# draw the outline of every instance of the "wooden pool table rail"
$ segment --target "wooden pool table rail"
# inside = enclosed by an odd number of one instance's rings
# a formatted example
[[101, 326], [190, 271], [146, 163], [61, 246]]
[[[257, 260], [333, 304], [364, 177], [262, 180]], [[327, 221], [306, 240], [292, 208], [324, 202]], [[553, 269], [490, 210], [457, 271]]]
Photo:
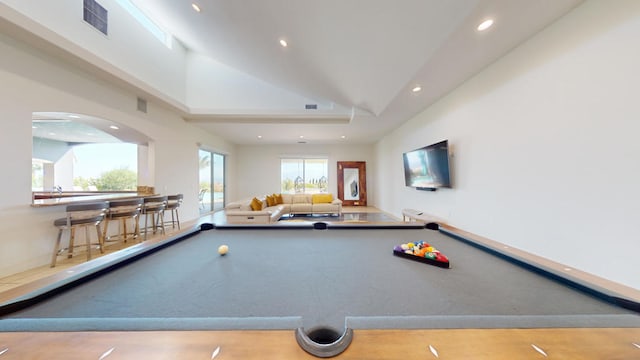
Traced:
[[[356, 330], [353, 342], [346, 351], [335, 358], [341, 359], [473, 359], [477, 360], [522, 359], [635, 359], [640, 358], [640, 329], [601, 328], [595, 329], [460, 329], [438, 330]], [[270, 331], [196, 331], [114, 332], [0, 333], [0, 358], [4, 360], [15, 359], [130, 359], [211, 359], [215, 349], [220, 348], [217, 360], [244, 359], [317, 359], [302, 350], [296, 343], [292, 330]]]

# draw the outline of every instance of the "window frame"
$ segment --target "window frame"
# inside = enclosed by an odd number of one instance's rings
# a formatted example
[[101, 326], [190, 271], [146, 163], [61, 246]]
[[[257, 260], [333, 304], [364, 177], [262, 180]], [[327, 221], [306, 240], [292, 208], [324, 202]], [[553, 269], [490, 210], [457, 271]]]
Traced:
[[[328, 157], [302, 157], [290, 156], [281, 158], [280, 171], [281, 177], [280, 186], [281, 184], [280, 192], [284, 194], [304, 194], [329, 193], [329, 179], [328, 175], [329, 167], [329, 161]], [[285, 175], [285, 164], [295, 162], [302, 166], [302, 172], [298, 169], [295, 178], [291, 178]], [[322, 162], [324, 167], [320, 172], [323, 175], [314, 174], [315, 177], [311, 178], [312, 175], [308, 175], [311, 171], [310, 167], [312, 162]], [[292, 185], [286, 185], [292, 183]]]

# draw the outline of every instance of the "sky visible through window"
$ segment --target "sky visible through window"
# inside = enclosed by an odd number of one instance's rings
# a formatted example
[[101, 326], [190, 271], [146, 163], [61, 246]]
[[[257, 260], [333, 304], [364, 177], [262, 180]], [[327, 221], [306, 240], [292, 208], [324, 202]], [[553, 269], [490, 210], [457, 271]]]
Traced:
[[287, 159], [282, 161], [281, 166], [282, 179], [295, 179], [298, 175], [302, 176], [304, 170], [306, 179], [318, 179], [323, 176], [327, 176], [327, 159], [305, 159], [307, 160], [299, 159]]
[[94, 144], [82, 145], [74, 147], [74, 154], [75, 160], [73, 177], [94, 178], [98, 178], [101, 174], [110, 170], [123, 168], [131, 170], [137, 173], [137, 144], [121, 143], [116, 144], [111, 143], [107, 144]]
[[170, 47], [170, 36], [165, 32], [151, 19], [138, 8], [128, 0], [116, 0], [117, 4], [118, 3], [130, 14], [151, 33], [163, 43], [168, 47]]
[[[283, 193], [302, 192], [314, 193], [326, 191], [327, 179], [327, 159], [281, 159], [281, 190]], [[303, 184], [296, 185], [298, 180], [302, 180]]]

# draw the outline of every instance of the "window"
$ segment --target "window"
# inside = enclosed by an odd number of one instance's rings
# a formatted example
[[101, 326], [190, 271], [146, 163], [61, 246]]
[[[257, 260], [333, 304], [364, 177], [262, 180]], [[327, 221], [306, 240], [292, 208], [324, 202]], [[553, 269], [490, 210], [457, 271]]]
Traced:
[[155, 37], [163, 43], [168, 47], [171, 47], [171, 37], [164, 31], [152, 20], [129, 0], [115, 0], [120, 5], [142, 25]]
[[222, 210], [224, 207], [224, 195], [225, 191], [224, 180], [225, 157], [224, 155], [200, 149], [199, 152], [199, 168], [200, 190], [199, 194], [200, 208], [200, 213]]
[[[48, 191], [52, 189], [58, 189], [62, 191], [135, 191], [137, 187], [137, 145], [126, 143], [107, 143], [103, 144], [88, 144], [71, 146], [58, 158], [53, 161], [40, 158], [32, 158], [32, 191]], [[34, 147], [38, 146], [34, 140]]]
[[328, 193], [328, 159], [281, 159], [281, 192], [289, 194], [300, 193]]
[[139, 161], [145, 169], [148, 159], [146, 146], [148, 139], [142, 134], [121, 124], [117, 126], [111, 121], [83, 114], [56, 112], [33, 112], [32, 117], [32, 191], [38, 192], [63, 191], [137, 191]]
[[73, 187], [74, 191], [135, 191], [137, 188], [137, 166], [138, 147], [136, 144], [126, 143], [105, 143], [101, 144], [87, 144], [74, 146], [70, 151], [72, 151], [73, 161], [72, 171], [73, 173]]
[[83, 19], [101, 32], [106, 35], [108, 34], [108, 11], [94, 0], [83, 0]]

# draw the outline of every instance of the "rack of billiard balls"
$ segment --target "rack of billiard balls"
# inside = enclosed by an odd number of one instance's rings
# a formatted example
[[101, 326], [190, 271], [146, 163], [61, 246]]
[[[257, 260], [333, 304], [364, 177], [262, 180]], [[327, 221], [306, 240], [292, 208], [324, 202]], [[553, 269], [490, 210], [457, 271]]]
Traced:
[[451, 268], [450, 263], [448, 258], [433, 246], [423, 241], [413, 242], [405, 243], [395, 246], [393, 250], [393, 254], [400, 257], [444, 268]]

